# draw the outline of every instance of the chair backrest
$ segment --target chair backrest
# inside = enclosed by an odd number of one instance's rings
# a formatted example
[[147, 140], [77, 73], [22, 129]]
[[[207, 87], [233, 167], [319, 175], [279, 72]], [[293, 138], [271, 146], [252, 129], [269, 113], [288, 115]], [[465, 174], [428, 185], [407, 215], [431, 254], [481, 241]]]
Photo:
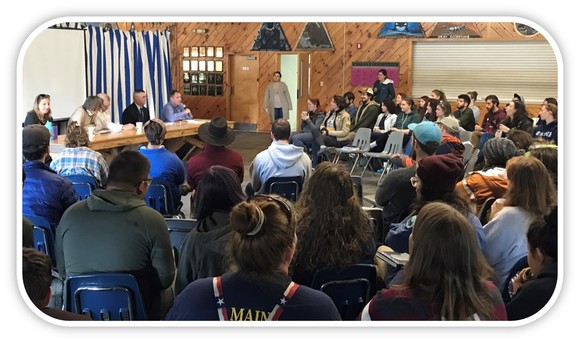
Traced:
[[486, 225], [489, 220], [489, 215], [491, 211], [491, 207], [494, 202], [495, 202], [496, 198], [494, 197], [490, 197], [485, 200], [478, 213], [478, 217], [481, 223], [481, 225]]
[[473, 144], [469, 141], [463, 141], [462, 144], [464, 145], [464, 149], [465, 148], [462, 156], [462, 160], [464, 164], [468, 163], [473, 151]]
[[275, 177], [271, 177], [266, 181], [265, 188], [269, 194], [276, 194], [281, 196], [291, 201], [296, 201], [299, 194], [302, 190], [303, 182], [303, 178], [300, 176], [279, 176]]
[[504, 301], [504, 303], [508, 303], [511, 299], [510, 300], [509, 289], [509, 284], [511, 279], [519, 272], [524, 268], [528, 267], [527, 255], [519, 259], [512, 267], [509, 272], [504, 285], [502, 289], [502, 297]]
[[383, 228], [382, 215], [383, 210], [378, 207], [363, 207], [363, 209], [369, 216], [373, 224], [375, 242], [380, 243], [384, 242]]
[[459, 131], [459, 139], [463, 142], [472, 140], [471, 139], [472, 131], [467, 131], [461, 128]]
[[361, 206], [362, 206], [363, 202], [363, 189], [362, 178], [361, 176], [351, 175], [351, 177], [354, 187], [357, 197]]
[[96, 179], [92, 176], [86, 175], [66, 175], [65, 177], [70, 180], [73, 184], [78, 183], [83, 184], [87, 183], [91, 186], [91, 191], [96, 189], [98, 188]]
[[145, 196], [145, 200], [148, 206], [156, 210], [165, 216], [171, 216], [179, 214], [179, 209], [175, 207], [174, 201], [174, 197], [172, 193], [172, 189], [169, 184], [167, 180], [163, 178], [154, 178], [148, 189], [148, 190]]
[[164, 218], [166, 222], [169, 232], [170, 238], [173, 248], [176, 265], [178, 264], [181, 251], [181, 248], [186, 237], [197, 225], [197, 220], [193, 219]]
[[471, 172], [473, 171], [478, 158], [479, 150], [480, 149], [474, 148], [470, 157], [466, 165], [465, 166], [464, 176], [466, 176]]
[[49, 255], [53, 263], [53, 266], [56, 266], [54, 251], [54, 233], [47, 219], [43, 217], [34, 215], [25, 215], [33, 224], [33, 230], [34, 248], [37, 250]]
[[370, 285], [368, 280], [364, 278], [356, 278], [358, 279], [342, 280], [337, 280], [326, 282], [321, 286], [320, 290], [329, 296], [333, 301], [340, 315], [342, 320], [355, 320], [362, 311], [364, 307], [369, 300], [370, 292]]
[[377, 288], [377, 277], [376, 266], [373, 264], [354, 264], [341, 269], [325, 268], [317, 271], [314, 276], [311, 284], [311, 288], [319, 290], [322, 285], [330, 281], [347, 280], [363, 278], [369, 281], [370, 289], [369, 288], [370, 295], [375, 295]]
[[367, 151], [370, 150], [371, 137], [372, 129], [368, 128], [359, 128], [356, 132], [352, 144], [350, 144], [350, 146], [355, 147], [359, 150]]
[[126, 320], [146, 320], [147, 316], [145, 310], [141, 293], [138, 286], [136, 278], [132, 274], [118, 273], [101, 273], [97, 274], [89, 274], [70, 276], [66, 279], [64, 294], [65, 309], [70, 312], [82, 314], [89, 314], [93, 320], [113, 321]]
[[387, 141], [383, 150], [383, 153], [390, 154], [390, 155], [395, 154], [402, 154], [403, 152], [403, 147], [404, 133], [399, 131], [391, 131], [389, 134]]
[[78, 182], [73, 182], [73, 186], [77, 194], [77, 198], [79, 201], [87, 199], [91, 194], [93, 189], [91, 185], [89, 183], [83, 182], [82, 183]]

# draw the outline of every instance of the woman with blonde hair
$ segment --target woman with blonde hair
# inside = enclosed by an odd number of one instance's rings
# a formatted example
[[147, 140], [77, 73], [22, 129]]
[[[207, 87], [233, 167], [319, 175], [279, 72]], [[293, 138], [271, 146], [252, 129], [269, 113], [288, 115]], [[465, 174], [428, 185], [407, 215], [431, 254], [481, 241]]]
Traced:
[[340, 320], [340, 316], [332, 300], [324, 293], [295, 283], [288, 275], [288, 270], [296, 248], [296, 222], [292, 204], [284, 198], [274, 195], [255, 195], [247, 201], [239, 203], [232, 209], [230, 222], [233, 231], [228, 250], [233, 264], [232, 271], [217, 277], [200, 279], [194, 281], [185, 288], [176, 299], [165, 320], [267, 321], [272, 320]]
[[32, 111], [27, 112], [25, 120], [22, 126], [28, 126], [34, 124], [38, 124], [45, 125], [48, 123], [52, 123], [53, 119], [51, 115], [50, 99], [50, 95], [46, 94], [38, 94], [35, 98]]
[[369, 219], [359, 203], [349, 172], [343, 165], [323, 161], [317, 168], [305, 185], [296, 204], [298, 247], [291, 268], [294, 280], [302, 284], [310, 285], [317, 270], [325, 268], [342, 268], [351, 264], [362, 263], [372, 263], [376, 246]]
[[557, 200], [555, 190], [549, 172], [542, 162], [534, 157], [525, 157], [521, 156], [512, 158], [507, 162], [506, 171], [508, 183], [508, 189], [504, 197], [497, 200], [493, 203], [490, 216], [491, 220], [483, 228], [486, 236], [486, 245], [483, 251], [484, 255], [496, 274], [494, 281], [497, 287], [502, 289], [507, 280], [509, 272], [516, 262], [527, 254], [526, 233], [531, 222], [535, 219], [549, 214]]
[[403, 269], [404, 275], [402, 282], [379, 291], [364, 308], [361, 314], [361, 320], [506, 320], [506, 311], [499, 290], [489, 281], [492, 271], [486, 262], [478, 246], [474, 231], [464, 215], [449, 205], [439, 202], [433, 202], [424, 206], [418, 214], [411, 237], [409, 238], [410, 254], [409, 260]]

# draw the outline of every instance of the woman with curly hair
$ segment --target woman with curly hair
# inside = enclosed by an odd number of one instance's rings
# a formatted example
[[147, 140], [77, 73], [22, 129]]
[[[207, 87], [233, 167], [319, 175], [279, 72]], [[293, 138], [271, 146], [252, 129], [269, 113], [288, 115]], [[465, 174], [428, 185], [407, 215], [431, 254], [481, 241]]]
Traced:
[[317, 168], [305, 185], [296, 204], [298, 241], [296, 253], [291, 267], [293, 278], [299, 284], [310, 285], [317, 270], [325, 268], [339, 268], [358, 263], [372, 263], [376, 246], [372, 233], [371, 225], [368, 217], [362, 208], [357, 197], [349, 172], [344, 166], [323, 161]]

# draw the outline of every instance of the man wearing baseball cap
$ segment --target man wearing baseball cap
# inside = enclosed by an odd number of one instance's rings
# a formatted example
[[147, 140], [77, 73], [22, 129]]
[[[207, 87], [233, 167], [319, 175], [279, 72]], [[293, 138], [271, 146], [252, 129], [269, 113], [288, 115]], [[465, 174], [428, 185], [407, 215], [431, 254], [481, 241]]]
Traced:
[[418, 124], [413, 123], [409, 125], [409, 129], [412, 130], [412, 155], [408, 166], [394, 170], [386, 175], [383, 180], [378, 186], [375, 196], [375, 201], [378, 205], [383, 207], [382, 220], [383, 218], [383, 227], [388, 230], [390, 223], [397, 223], [408, 215], [410, 206], [416, 198], [416, 192], [409, 180], [415, 175], [416, 169], [416, 163], [425, 157], [434, 155], [441, 143], [442, 137], [441, 131], [434, 122], [426, 121]]
[[38, 124], [33, 124], [23, 128], [22, 133], [22, 151], [25, 162], [23, 164], [23, 172], [27, 173], [23, 184], [22, 205], [23, 216], [38, 216], [46, 218], [50, 225], [52, 230], [55, 230], [63, 214], [68, 207], [77, 202], [77, 194], [71, 182], [66, 178], [58, 174], [53, 170], [47, 166], [45, 162], [50, 152], [49, 148], [51, 135], [45, 126]]
[[442, 132], [442, 141], [441, 145], [437, 151], [435, 155], [451, 154], [462, 160], [465, 147], [459, 138], [456, 137], [460, 129], [460, 124], [459, 120], [451, 116], [447, 117], [444, 117], [437, 123]]
[[351, 124], [349, 136], [349, 141], [353, 142], [356, 132], [359, 128], [368, 128], [372, 129], [381, 111], [379, 104], [373, 100], [374, 98], [374, 93], [373, 89], [369, 87], [366, 87], [358, 91], [361, 95], [361, 104], [358, 109]]

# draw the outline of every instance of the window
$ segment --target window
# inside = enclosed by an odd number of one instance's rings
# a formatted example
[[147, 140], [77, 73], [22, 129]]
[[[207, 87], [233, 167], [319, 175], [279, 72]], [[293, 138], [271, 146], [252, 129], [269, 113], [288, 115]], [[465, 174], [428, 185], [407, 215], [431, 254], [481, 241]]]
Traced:
[[478, 92], [480, 98], [484, 98], [488, 95], [495, 94], [502, 103], [512, 99], [514, 93], [518, 93], [524, 97], [526, 103], [541, 103], [545, 97], [558, 97], [558, 66], [555, 53], [548, 42], [534, 41], [496, 42], [477, 42], [453, 41], [437, 42], [415, 41], [413, 47], [412, 96], [416, 98], [425, 95], [430, 95], [432, 90], [437, 88], [443, 90], [449, 100], [454, 101], [458, 95], [474, 90]]

